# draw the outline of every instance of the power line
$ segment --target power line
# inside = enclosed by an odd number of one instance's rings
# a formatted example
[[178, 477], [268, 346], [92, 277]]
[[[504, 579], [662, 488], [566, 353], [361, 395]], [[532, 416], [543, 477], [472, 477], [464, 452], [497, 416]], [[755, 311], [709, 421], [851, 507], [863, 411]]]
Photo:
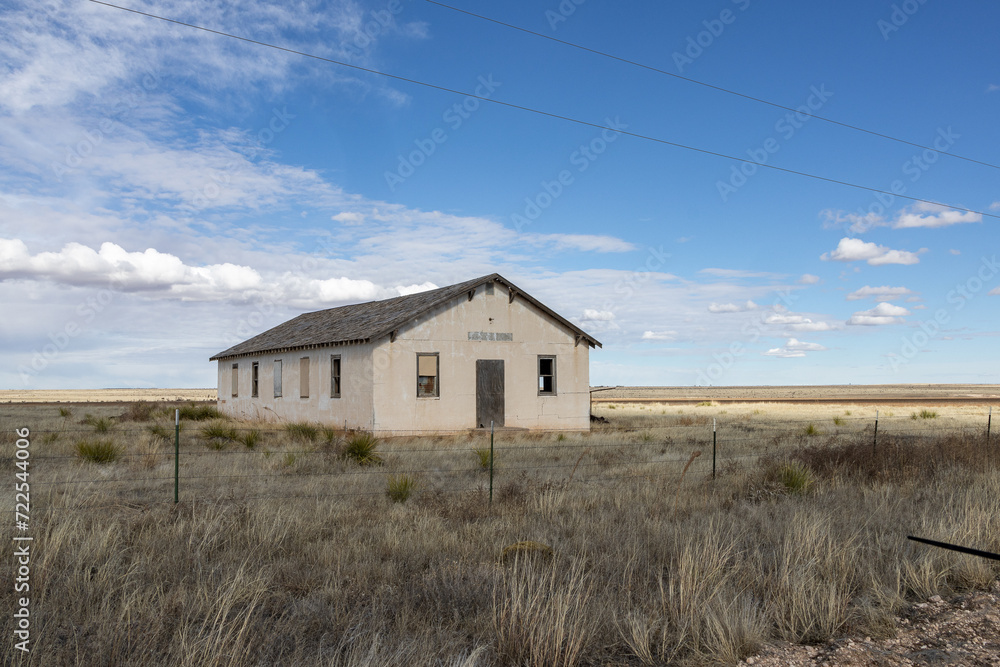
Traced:
[[996, 169], [1000, 169], [997, 165], [952, 153], [940, 151], [932, 147], [913, 142], [805, 111], [800, 108], [794, 108], [730, 89], [673, 73], [659, 68], [551, 36], [433, 0], [424, 0], [431, 4], [529, 34], [538, 37], [584, 51], [711, 89], [784, 110], [789, 111], [853, 130], [911, 146], [940, 153], [959, 159]]
[[750, 161], [734, 156], [608, 126], [492, 98], [481, 96], [435, 84], [385, 72], [324, 57], [221, 31], [216, 30], [97, 0], [87, 0], [93, 3], [226, 37], [285, 52], [417, 85], [535, 114], [601, 130], [611, 130], [619, 134], [739, 162], [749, 162], [760, 167], [871, 192], [971, 213], [1000, 220], [1000, 215], [993, 214], [973, 209], [888, 191], [778, 166]]

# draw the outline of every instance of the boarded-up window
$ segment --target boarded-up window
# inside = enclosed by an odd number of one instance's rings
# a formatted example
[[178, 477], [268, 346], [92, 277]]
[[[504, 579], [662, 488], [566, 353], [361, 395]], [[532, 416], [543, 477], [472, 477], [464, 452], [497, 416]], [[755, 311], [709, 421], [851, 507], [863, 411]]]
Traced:
[[437, 352], [432, 354], [417, 354], [417, 397], [437, 397], [440, 395], [439, 378], [439, 356]]
[[232, 368], [231, 391], [232, 397], [238, 397], [238, 370], [239, 366], [238, 363], [233, 363]]
[[259, 395], [259, 362], [252, 362], [252, 397], [257, 398]]
[[282, 360], [274, 360], [274, 397], [277, 398], [282, 396]]
[[556, 395], [556, 358], [553, 356], [538, 356], [538, 395]]
[[331, 355], [331, 398], [340, 398], [341, 394], [341, 355]]
[[310, 361], [309, 357], [302, 357], [300, 360], [300, 371], [299, 375], [300, 383], [300, 398], [309, 398], [309, 379]]

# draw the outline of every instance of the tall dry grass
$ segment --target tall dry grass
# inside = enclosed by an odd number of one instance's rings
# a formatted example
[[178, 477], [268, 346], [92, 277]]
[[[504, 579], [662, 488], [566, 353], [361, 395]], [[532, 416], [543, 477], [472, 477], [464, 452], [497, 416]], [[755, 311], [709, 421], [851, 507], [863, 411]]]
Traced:
[[[733, 664], [768, 641], [814, 642], [849, 633], [889, 636], [906, 601], [989, 585], [999, 572], [991, 562], [918, 545], [904, 539], [911, 533], [1000, 552], [1000, 471], [977, 433], [928, 431], [929, 439], [895, 438], [892, 420], [879, 423], [886, 447], [873, 450], [863, 426], [840, 433], [829, 419], [818, 436], [803, 436], [801, 423], [768, 422], [767, 411], [735, 417], [747, 430], [728, 430], [717, 480], [711, 480], [710, 433], [703, 424], [673, 425], [682, 414], [643, 415], [642, 430], [618, 422], [580, 436], [504, 435], [498, 439], [495, 501], [488, 504], [487, 477], [472, 452], [485, 444], [471, 435], [396, 439], [378, 443], [383, 466], [362, 466], [342, 456], [340, 435], [307, 440], [268, 424], [227, 423], [229, 429], [260, 432], [253, 450], [234, 442], [217, 451], [202, 436], [203, 421], [181, 424], [181, 504], [172, 504], [173, 443], [150, 431], [174, 428], [167, 408], [146, 423], [119, 420], [120, 406], [86, 406], [86, 411], [114, 422], [106, 435], [123, 448], [118, 462], [87, 465], [74, 454], [77, 441], [93, 437], [93, 429], [62, 416], [50, 405], [6, 411], [2, 427], [32, 427], [32, 652], [24, 657], [6, 640], [3, 664], [429, 665]], [[504, 546], [531, 539], [553, 547], [552, 559], [501, 561]], [[405, 504], [386, 496], [387, 475], [419, 474], [420, 484]], [[807, 492], [796, 492], [779, 471], [794, 464], [812, 475]], [[4, 603], [13, 608], [13, 573], [0, 567]], [[13, 473], [13, 438], [2, 436], [2, 468]], [[937, 428], [944, 418], [911, 421], [907, 412], [898, 422]], [[13, 493], [0, 496], [4, 508], [13, 511]], [[702, 450], [682, 480], [681, 473], [696, 449]], [[14, 530], [0, 528], [9, 545]], [[12, 618], [2, 628], [12, 638]]]

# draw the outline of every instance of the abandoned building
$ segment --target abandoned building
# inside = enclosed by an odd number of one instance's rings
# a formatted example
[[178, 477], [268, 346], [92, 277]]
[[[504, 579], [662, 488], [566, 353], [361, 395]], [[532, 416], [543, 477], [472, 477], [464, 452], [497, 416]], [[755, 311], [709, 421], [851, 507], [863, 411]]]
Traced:
[[489, 426], [549, 430], [589, 430], [589, 348], [602, 346], [600, 342], [496, 273], [473, 280], [411, 295], [305, 313], [211, 357], [218, 365], [218, 406], [221, 411], [237, 418], [315, 422], [391, 435], [452, 432]]

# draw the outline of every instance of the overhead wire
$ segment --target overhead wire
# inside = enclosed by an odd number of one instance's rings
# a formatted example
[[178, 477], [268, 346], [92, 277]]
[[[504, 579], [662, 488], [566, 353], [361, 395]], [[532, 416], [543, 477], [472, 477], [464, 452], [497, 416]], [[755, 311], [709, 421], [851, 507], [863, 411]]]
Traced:
[[1000, 220], [1000, 215], [974, 209], [898, 193], [769, 164], [755, 162], [734, 156], [609, 126], [475, 94], [431, 83], [333, 59], [217, 30], [98, 0], [88, 0], [89, 2], [241, 41], [389, 78], [498, 105], [601, 130], [611, 130], [619, 134], [739, 162], [749, 162], [759, 167], [880, 194], [970, 213]]
[[565, 40], [453, 6], [434, 0], [424, 0], [428, 3], [531, 35], [620, 62], [745, 99], [805, 116], [853, 130], [922, 149], [929, 150], [958, 159], [1000, 170], [1000, 165], [990, 163], [928, 146], [813, 113], [800, 107], [795, 108], [734, 90], [688, 77], [603, 51]]

